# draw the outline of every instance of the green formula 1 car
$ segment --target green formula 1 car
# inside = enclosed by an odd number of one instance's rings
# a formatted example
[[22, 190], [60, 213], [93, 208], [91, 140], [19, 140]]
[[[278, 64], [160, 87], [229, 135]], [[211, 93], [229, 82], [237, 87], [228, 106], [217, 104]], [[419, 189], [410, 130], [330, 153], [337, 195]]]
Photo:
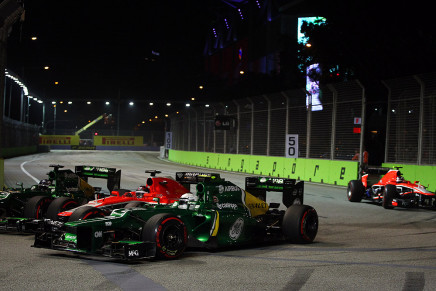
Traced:
[[53, 169], [47, 173], [47, 178], [42, 180], [36, 185], [34, 185], [29, 188], [24, 188], [21, 183], [21, 188], [9, 189], [0, 192], [0, 226], [6, 217], [35, 218], [39, 219], [44, 217], [55, 218], [58, 213], [95, 199], [105, 194], [100, 193], [101, 188], [93, 187], [88, 184], [88, 178], [97, 178], [106, 179], [109, 193], [114, 189], [120, 189], [120, 181], [121, 171], [114, 168], [87, 166], [76, 166], [74, 172], [69, 169], [62, 169], [63, 165], [50, 165]]
[[[179, 200], [171, 205], [147, 204], [139, 208], [116, 209], [107, 217], [64, 223], [48, 220], [39, 220], [39, 231], [35, 236], [34, 247], [48, 248], [87, 254], [102, 255], [124, 259], [157, 258], [175, 259], [181, 256], [187, 247], [201, 247], [212, 249], [230, 246], [236, 246], [265, 241], [278, 240], [300, 243], [312, 243], [318, 231], [318, 215], [314, 208], [303, 204], [304, 182], [297, 182], [291, 179], [260, 177], [247, 177], [245, 190], [221, 178], [217, 175], [211, 175], [196, 185], [196, 195], [190, 193], [184, 194]], [[282, 192], [282, 197], [274, 202], [267, 203], [267, 198], [278, 193], [270, 192]], [[194, 173], [177, 173], [176, 175], [195, 178], [199, 175]]]

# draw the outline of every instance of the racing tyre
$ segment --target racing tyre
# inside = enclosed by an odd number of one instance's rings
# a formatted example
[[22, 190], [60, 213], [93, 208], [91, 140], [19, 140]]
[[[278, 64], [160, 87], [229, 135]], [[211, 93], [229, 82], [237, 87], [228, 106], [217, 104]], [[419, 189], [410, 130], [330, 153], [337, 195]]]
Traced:
[[145, 203], [141, 202], [131, 202], [127, 203], [124, 207], [125, 208], [131, 208], [140, 207]]
[[105, 216], [104, 212], [100, 209], [92, 206], [83, 206], [78, 208], [78, 209], [74, 211], [68, 220], [69, 222], [74, 221], [89, 219], [99, 217], [103, 217]]
[[282, 230], [283, 234], [288, 241], [296, 243], [312, 243], [315, 238], [317, 234], [318, 228], [318, 216], [316, 211], [313, 207], [306, 205], [292, 205], [287, 209], [283, 218], [282, 225]]
[[166, 259], [176, 259], [182, 255], [186, 247], [188, 234], [186, 227], [182, 220], [176, 216], [171, 214], [163, 213], [161, 214], [157, 214], [151, 217], [144, 225], [142, 233], [142, 241], [156, 242], [156, 257]]
[[68, 197], [59, 197], [54, 200], [49, 206], [46, 214], [46, 218], [57, 221], [58, 219], [58, 213], [74, 208], [78, 206], [78, 203], [74, 200]]
[[393, 209], [394, 207], [392, 204], [392, 203], [397, 191], [395, 185], [387, 184], [384, 188], [382, 204], [383, 208], [388, 209]]
[[347, 192], [347, 197], [350, 202], [360, 202], [364, 193], [365, 189], [361, 181], [359, 180], [352, 180], [348, 183]]
[[50, 197], [42, 196], [37, 196], [30, 198], [26, 203], [24, 209], [23, 214], [25, 218], [29, 218], [42, 219], [46, 214], [48, 208], [52, 200]]

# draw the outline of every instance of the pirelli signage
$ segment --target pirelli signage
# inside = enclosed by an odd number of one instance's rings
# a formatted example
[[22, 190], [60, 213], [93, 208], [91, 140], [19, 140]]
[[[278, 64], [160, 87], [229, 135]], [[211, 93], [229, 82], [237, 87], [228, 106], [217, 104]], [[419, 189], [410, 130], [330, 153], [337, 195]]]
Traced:
[[80, 138], [79, 136], [71, 135], [40, 135], [39, 138], [39, 144], [42, 145], [67, 145], [65, 146], [79, 145]]
[[94, 146], [143, 146], [143, 137], [141, 136], [94, 136]]

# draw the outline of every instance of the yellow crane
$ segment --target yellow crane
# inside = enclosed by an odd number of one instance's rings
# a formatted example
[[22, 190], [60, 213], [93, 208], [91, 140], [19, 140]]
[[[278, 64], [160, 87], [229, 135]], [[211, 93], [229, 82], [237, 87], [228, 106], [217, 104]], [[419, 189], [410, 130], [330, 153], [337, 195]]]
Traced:
[[101, 115], [97, 117], [97, 118], [90, 122], [86, 125], [77, 131], [76, 130], [75, 135], [79, 135], [82, 132], [86, 130], [90, 127], [92, 126], [101, 120], [101, 119], [105, 118], [111, 118], [112, 115], [110, 113], [109, 115], [105, 113]]

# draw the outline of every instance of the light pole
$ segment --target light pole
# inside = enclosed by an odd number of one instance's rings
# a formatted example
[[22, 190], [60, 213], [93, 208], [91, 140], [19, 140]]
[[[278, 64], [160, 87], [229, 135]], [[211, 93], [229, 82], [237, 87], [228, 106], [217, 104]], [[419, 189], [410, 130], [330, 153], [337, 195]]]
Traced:
[[53, 130], [53, 135], [56, 135], [56, 107], [57, 109], [56, 104], [54, 104], [54, 119], [53, 123], [54, 121]]

